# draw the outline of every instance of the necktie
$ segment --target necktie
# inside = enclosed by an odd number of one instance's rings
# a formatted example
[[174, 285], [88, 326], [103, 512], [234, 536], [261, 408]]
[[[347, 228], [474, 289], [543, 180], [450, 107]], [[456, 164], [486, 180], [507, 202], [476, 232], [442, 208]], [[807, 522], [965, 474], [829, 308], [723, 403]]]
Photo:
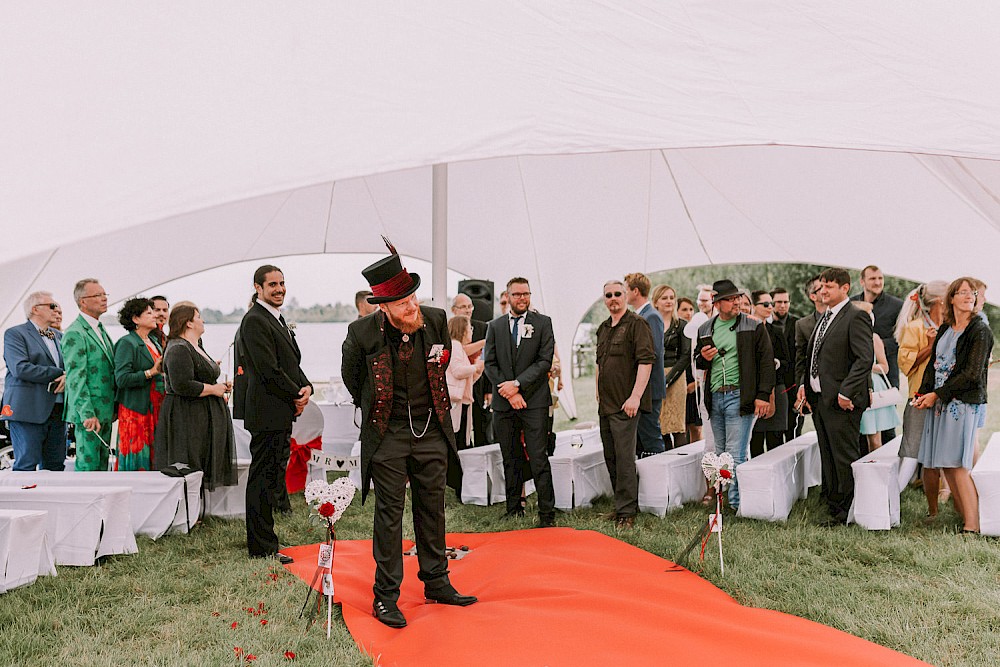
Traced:
[[107, 333], [105, 328], [101, 322], [98, 322], [98, 328], [101, 335], [103, 344], [106, 350], [111, 350], [113, 346], [112, 345], [109, 335]]
[[810, 369], [810, 373], [811, 377], [818, 377], [818, 365], [819, 367], [818, 355], [829, 323], [831, 319], [831, 311], [827, 311], [823, 316], [817, 329]]
[[414, 347], [413, 343], [409, 336], [404, 336], [404, 339], [401, 341], [398, 352], [400, 361], [406, 364], [408, 364], [413, 355]]
[[51, 340], [55, 340], [54, 332], [49, 329], [43, 330], [39, 329], [39, 334]]
[[518, 347], [518, 330], [519, 322], [522, 316], [512, 318], [513, 324], [511, 333], [512, 339], [512, 344], [515, 349]]

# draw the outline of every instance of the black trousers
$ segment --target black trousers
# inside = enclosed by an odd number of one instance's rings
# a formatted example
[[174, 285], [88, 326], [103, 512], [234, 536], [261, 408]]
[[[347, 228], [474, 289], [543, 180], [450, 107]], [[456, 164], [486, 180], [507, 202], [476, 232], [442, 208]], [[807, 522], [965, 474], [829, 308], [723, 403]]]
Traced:
[[375, 580], [373, 589], [376, 599], [396, 601], [403, 578], [402, 521], [406, 495], [406, 483], [410, 482], [413, 523], [419, 569], [418, 577], [424, 582], [426, 592], [449, 586], [445, 539], [445, 487], [449, 445], [436, 420], [422, 438], [413, 437], [408, 421], [392, 420], [371, 462], [371, 472], [376, 502], [373, 533], [373, 555], [376, 565]]
[[859, 443], [860, 426], [863, 410], [844, 411], [835, 405], [830, 406], [814, 395], [816, 402], [811, 402], [813, 409], [813, 417], [821, 457], [823, 497], [833, 518], [844, 522], [854, 498], [854, 480], [851, 464], [867, 452], [867, 446], [863, 451]]
[[520, 435], [524, 433], [524, 444], [538, 499], [539, 516], [551, 518], [555, 515], [554, 491], [547, 451], [548, 437], [548, 407], [503, 411], [495, 411], [493, 417], [497, 438], [503, 456], [507, 512], [513, 513], [521, 509], [520, 500], [523, 482], [523, 458]]
[[252, 459], [248, 474], [246, 494], [246, 523], [248, 552], [252, 556], [264, 556], [276, 553], [279, 547], [279, 542], [274, 529], [273, 511], [290, 509], [285, 478], [290, 449], [290, 434], [290, 430], [256, 432], [251, 434], [250, 448]]

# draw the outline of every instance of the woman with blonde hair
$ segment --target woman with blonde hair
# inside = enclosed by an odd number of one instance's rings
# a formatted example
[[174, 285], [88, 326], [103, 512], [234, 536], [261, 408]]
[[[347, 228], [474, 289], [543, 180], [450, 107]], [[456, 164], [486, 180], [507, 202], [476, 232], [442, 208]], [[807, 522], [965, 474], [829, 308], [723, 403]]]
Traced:
[[[907, 378], [908, 394], [903, 414], [900, 451], [899, 489], [904, 489], [916, 471], [917, 459], [926, 411], [916, 409], [911, 403], [922, 381], [924, 371], [930, 359], [935, 339], [943, 320], [944, 300], [948, 287], [948, 282], [938, 280], [919, 285], [906, 296], [898, 317], [893, 336], [899, 344], [898, 365], [901, 373]], [[924, 468], [923, 481], [930, 517], [937, 516], [940, 481], [939, 470]]]
[[976, 435], [987, 398], [987, 378], [990, 356], [994, 343], [992, 332], [984, 320], [978, 316], [978, 280], [963, 276], [950, 284], [945, 297], [943, 329], [935, 338], [930, 362], [927, 366], [913, 406], [927, 411], [917, 460], [927, 468], [940, 468], [948, 481], [956, 507], [964, 521], [962, 532], [978, 533], [980, 528], [978, 495], [970, 474], [976, 443]]
[[666, 388], [666, 396], [662, 402], [659, 418], [661, 433], [667, 450], [686, 444], [687, 372], [691, 363], [691, 342], [684, 332], [684, 328], [687, 322], [678, 316], [676, 293], [674, 289], [668, 285], [658, 285], [651, 293], [651, 303], [664, 320], [664, 368]]

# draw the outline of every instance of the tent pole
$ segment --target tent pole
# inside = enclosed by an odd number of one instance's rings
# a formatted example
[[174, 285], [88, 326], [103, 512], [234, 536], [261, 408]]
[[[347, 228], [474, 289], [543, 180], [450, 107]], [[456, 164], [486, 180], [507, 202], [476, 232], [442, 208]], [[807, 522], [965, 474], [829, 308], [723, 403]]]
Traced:
[[448, 190], [447, 186], [448, 174], [448, 164], [439, 164], [432, 167], [432, 295], [434, 306], [447, 309], [447, 276], [448, 264], [447, 260]]

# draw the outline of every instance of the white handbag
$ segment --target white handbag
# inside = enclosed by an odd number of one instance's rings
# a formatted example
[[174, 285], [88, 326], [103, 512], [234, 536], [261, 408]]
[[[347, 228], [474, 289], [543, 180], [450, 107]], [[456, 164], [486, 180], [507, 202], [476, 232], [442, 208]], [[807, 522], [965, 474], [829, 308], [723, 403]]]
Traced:
[[897, 406], [901, 400], [901, 394], [899, 388], [892, 386], [884, 372], [878, 371], [885, 381], [887, 388], [876, 392], [870, 392], [871, 396], [871, 404], [869, 409], [876, 409], [888, 406]]

